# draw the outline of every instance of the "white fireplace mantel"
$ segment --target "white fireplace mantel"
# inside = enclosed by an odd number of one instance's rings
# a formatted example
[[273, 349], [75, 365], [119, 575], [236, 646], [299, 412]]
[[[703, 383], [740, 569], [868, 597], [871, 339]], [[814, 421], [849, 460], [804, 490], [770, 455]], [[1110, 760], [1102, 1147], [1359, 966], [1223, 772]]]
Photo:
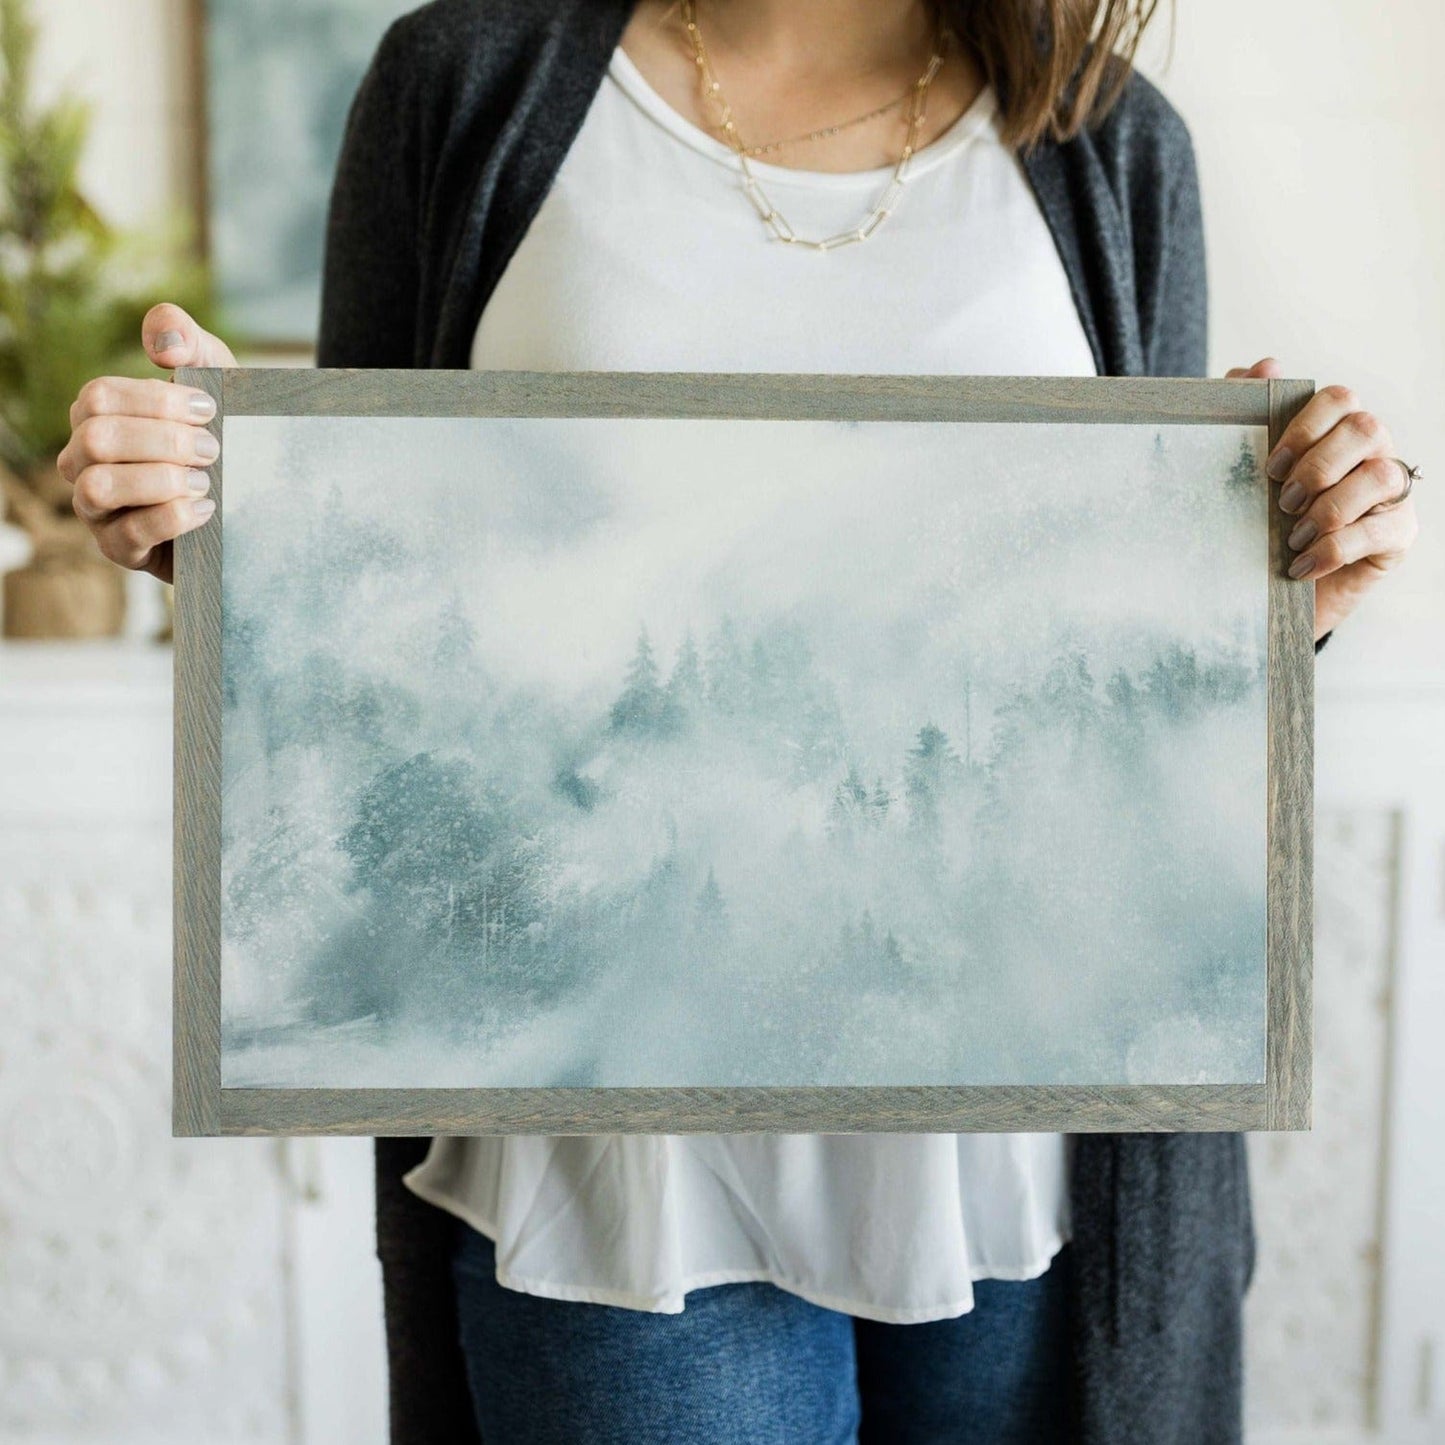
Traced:
[[384, 1387], [379, 1290], [372, 1240], [369, 1141], [177, 1140], [170, 1138], [171, 826], [171, 652], [151, 643], [54, 644], [0, 643], [0, 1241], [0, 1440], [55, 1445], [225, 1445], [243, 1441], [279, 1445], [379, 1445], [384, 1438]]

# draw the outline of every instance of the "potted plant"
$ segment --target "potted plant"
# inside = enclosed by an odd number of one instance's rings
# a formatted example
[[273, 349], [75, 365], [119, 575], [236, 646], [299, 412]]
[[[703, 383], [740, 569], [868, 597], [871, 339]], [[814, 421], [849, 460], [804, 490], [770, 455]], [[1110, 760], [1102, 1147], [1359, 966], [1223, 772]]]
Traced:
[[36, 31], [27, 0], [0, 0], [0, 483], [6, 515], [29, 534], [33, 558], [4, 577], [3, 628], [10, 637], [97, 637], [117, 634], [124, 619], [125, 574], [98, 554], [86, 528], [72, 512], [70, 489], [56, 471], [56, 456], [70, 435], [69, 408], [82, 384], [93, 375], [154, 375], [140, 345], [140, 324], [153, 298], [164, 293], [204, 317], [210, 310], [205, 272], [181, 236], [166, 240], [122, 236], [99, 215], [80, 189], [78, 171], [89, 127], [89, 109], [71, 98], [41, 108], [32, 86]]

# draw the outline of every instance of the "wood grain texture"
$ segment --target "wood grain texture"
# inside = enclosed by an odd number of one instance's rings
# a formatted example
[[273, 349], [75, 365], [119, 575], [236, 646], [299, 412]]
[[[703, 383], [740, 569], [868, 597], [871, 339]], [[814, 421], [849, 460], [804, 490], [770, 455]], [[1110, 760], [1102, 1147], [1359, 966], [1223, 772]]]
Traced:
[[1204, 1086], [1015, 1086], [619, 1088], [332, 1090], [225, 1089], [221, 1106], [221, 1132], [249, 1134], [552, 1134], [736, 1132], [817, 1132], [1184, 1131], [1205, 1132], [1264, 1127], [1267, 1114], [1264, 1084]]
[[[1287, 570], [1294, 556], [1285, 540], [1295, 521], [1278, 507], [1280, 483], [1269, 482], [1270, 547], [1268, 661], [1268, 818], [1267, 887], [1268, 1021], [1266, 1071], [1269, 1130], [1309, 1130], [1312, 1114], [1313, 790], [1314, 666], [1314, 583], [1289, 579]], [[1272, 448], [1289, 422], [1315, 392], [1311, 381], [1270, 380], [1269, 440]]]
[[[221, 678], [222, 465], [219, 459], [209, 470], [216, 511], [205, 525], [176, 539], [174, 546], [174, 915], [173, 1132], [176, 1136], [214, 1134], [221, 1131], [221, 894], [220, 890], [221, 728]], [[225, 409], [224, 372], [207, 369], [177, 372], [178, 382], [205, 390], [217, 401], [217, 415], [208, 430], [221, 439]]]
[[1268, 424], [1267, 382], [1138, 378], [952, 377], [483, 372], [395, 370], [239, 369], [227, 374], [228, 409], [232, 415], [634, 417], [817, 419], [923, 421], [1123, 423], [1142, 420], [1170, 424]]
[[[975, 1131], [1197, 1131], [1309, 1127], [1313, 586], [1288, 580], [1284, 520], [1270, 488], [1268, 818], [1268, 1027], [1265, 1082], [1224, 1086], [1118, 1085], [831, 1088], [274, 1089], [221, 1087], [221, 467], [212, 467], [216, 516], [176, 545], [176, 782], [175, 1133], [180, 1134], [336, 1134]], [[1173, 379], [645, 375], [235, 369], [183, 372], [177, 379], [208, 390], [222, 406], [213, 430], [223, 437], [225, 415], [719, 417], [931, 421], [1269, 425], [1271, 440], [1314, 389], [1310, 383]]]

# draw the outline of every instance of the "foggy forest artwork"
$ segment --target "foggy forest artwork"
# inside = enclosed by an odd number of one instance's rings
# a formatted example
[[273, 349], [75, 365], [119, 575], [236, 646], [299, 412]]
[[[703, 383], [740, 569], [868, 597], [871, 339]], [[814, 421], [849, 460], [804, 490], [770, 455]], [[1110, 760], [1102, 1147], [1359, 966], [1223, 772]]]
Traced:
[[1016, 424], [738, 420], [230, 417], [225, 422], [223, 623], [222, 1082], [229, 1087], [412, 1087], [1248, 1083], [1264, 1078], [1266, 962], [1266, 501], [1263, 428], [1212, 425]]

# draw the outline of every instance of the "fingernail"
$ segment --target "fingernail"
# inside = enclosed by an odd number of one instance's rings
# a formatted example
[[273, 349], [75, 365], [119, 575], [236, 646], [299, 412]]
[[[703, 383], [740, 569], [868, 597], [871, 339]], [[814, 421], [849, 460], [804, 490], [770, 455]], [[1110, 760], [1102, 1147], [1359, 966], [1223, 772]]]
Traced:
[[195, 455], [202, 461], [211, 462], [218, 458], [220, 451], [220, 445], [217, 439], [208, 432], [198, 432], [195, 438], [194, 447]]
[[202, 392], [194, 392], [187, 398], [187, 408], [190, 415], [197, 420], [208, 421], [215, 416], [216, 408], [216, 402], [209, 394]]
[[184, 336], [180, 331], [170, 330], [157, 335], [153, 344], [154, 350], [159, 353], [184, 345]]
[[1280, 481], [1288, 475], [1296, 460], [1295, 454], [1289, 448], [1280, 448], [1273, 453], [1267, 462], [1267, 474], [1271, 480]]
[[1293, 481], [1285, 485], [1281, 491], [1279, 501], [1281, 509], [1287, 513], [1293, 513], [1298, 510], [1307, 495], [1304, 487], [1299, 481]]
[[215, 510], [216, 505], [214, 501], [209, 499], [203, 499], [192, 502], [192, 513], [198, 518], [203, 520], [211, 515]]
[[192, 493], [203, 494], [209, 489], [210, 483], [209, 475], [202, 470], [189, 469], [186, 474], [187, 486]]
[[1297, 558], [1288, 569], [1288, 575], [1292, 578], [1298, 579], [1309, 575], [1316, 568], [1316, 558], [1310, 554], [1304, 554]]
[[1292, 550], [1298, 551], [1307, 546], [1314, 540], [1318, 533], [1318, 527], [1313, 519], [1305, 519], [1298, 523], [1288, 536], [1287, 543]]

